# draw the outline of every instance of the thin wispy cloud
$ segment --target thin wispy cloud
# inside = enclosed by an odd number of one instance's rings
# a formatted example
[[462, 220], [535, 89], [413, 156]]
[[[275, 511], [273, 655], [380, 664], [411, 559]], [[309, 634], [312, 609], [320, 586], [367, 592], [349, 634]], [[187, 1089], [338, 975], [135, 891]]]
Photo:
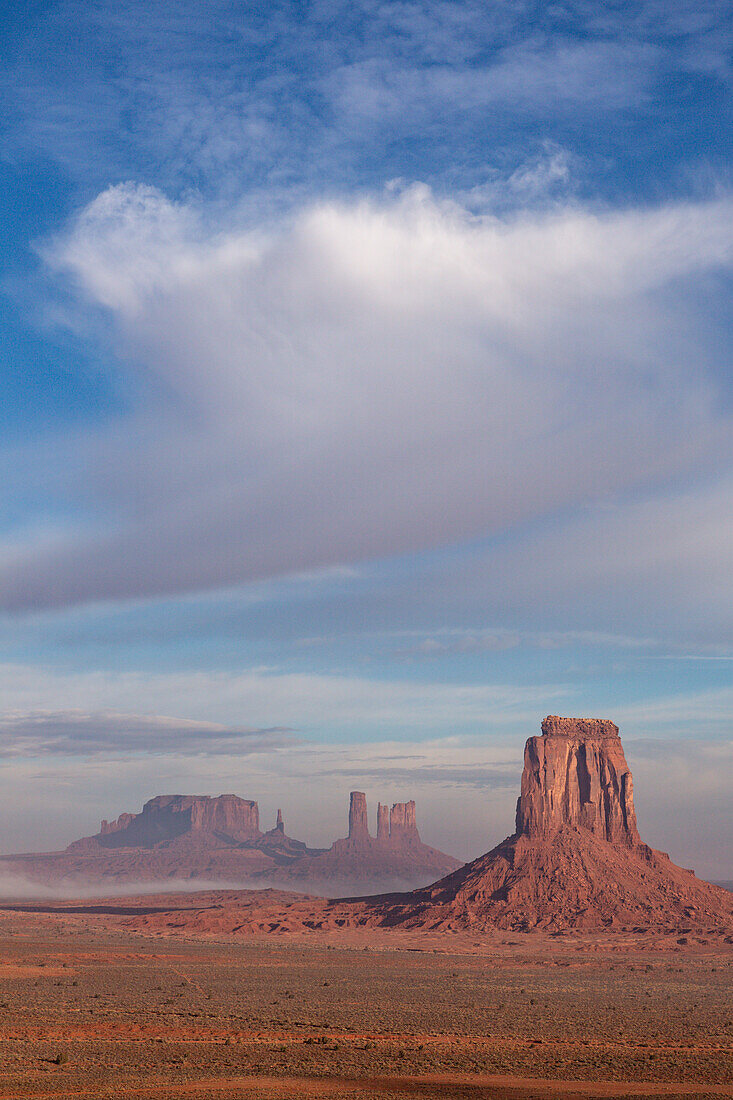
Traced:
[[170, 754], [243, 755], [259, 752], [272, 753], [297, 741], [290, 731], [282, 729], [230, 729], [215, 723], [197, 722], [158, 715], [137, 715], [104, 711], [89, 713], [78, 711], [37, 711], [33, 712], [11, 712], [0, 715], [0, 759], [29, 758], [52, 756], [107, 756], [137, 754]]
[[[70, 728], [94, 741], [97, 722], [107, 722], [109, 733], [102, 734], [107, 745], [113, 746], [115, 722], [129, 750], [144, 742], [144, 729], [149, 727], [150, 745], [168, 744], [172, 752], [188, 738], [202, 750], [210, 743], [216, 752], [217, 739], [247, 746], [247, 737], [279, 737], [291, 729], [297, 736], [358, 732], [373, 723], [392, 733], [430, 732], [435, 736], [455, 723], [476, 731], [533, 721], [547, 700], [565, 697], [568, 690], [561, 684], [534, 686], [503, 684], [428, 683], [332, 674], [306, 674], [266, 668], [202, 671], [88, 671], [72, 673], [33, 666], [0, 665], [0, 686], [9, 730], [17, 737], [23, 728], [31, 744], [34, 722], [60, 722], [65, 711]], [[190, 726], [183, 720], [164, 716], [185, 713]], [[265, 727], [263, 715], [273, 716], [272, 726]]]
[[[246, 189], [287, 191], [353, 186], [360, 174], [353, 160], [370, 154], [388, 162], [384, 177], [405, 174], [397, 139], [408, 133], [441, 178], [475, 173], [475, 150], [482, 142], [489, 110], [498, 152], [517, 144], [512, 129], [529, 119], [572, 129], [578, 113], [611, 118], [628, 109], [650, 117], [664, 113], [670, 74], [703, 73], [722, 81], [730, 77], [730, 33], [723, 4], [677, 5], [673, 13], [650, 1], [634, 9], [598, 10], [580, 2], [545, 12], [520, 4], [489, 8], [483, 4], [332, 4], [306, 9], [286, 2], [272, 5], [265, 20], [255, 8], [243, 11], [218, 0], [205, 8], [186, 1], [173, 8], [156, 3], [82, 5], [78, 0], [57, 0], [40, 20], [27, 22], [33, 49], [22, 48], [8, 61], [6, 83], [15, 110], [8, 135], [13, 149], [52, 157], [79, 182], [123, 177], [132, 162], [147, 181], [153, 172], [165, 186], [241, 197]], [[87, 61], [82, 73], [59, 44], [68, 39], [70, 28]], [[454, 147], [446, 157], [445, 126], [464, 147], [463, 158]]]

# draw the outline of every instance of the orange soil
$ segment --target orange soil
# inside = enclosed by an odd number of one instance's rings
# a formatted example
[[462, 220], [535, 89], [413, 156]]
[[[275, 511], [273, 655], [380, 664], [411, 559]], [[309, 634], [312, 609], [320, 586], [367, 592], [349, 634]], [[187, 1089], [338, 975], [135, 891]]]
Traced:
[[[129, 1097], [170, 1097], [195, 1093], [206, 1095], [222, 1093], [232, 1097], [244, 1089], [244, 1094], [256, 1090], [255, 1096], [316, 1098], [324, 1096], [343, 1096], [346, 1089], [350, 1093], [383, 1090], [395, 1094], [440, 1096], [441, 1091], [462, 1087], [477, 1095], [482, 1091], [487, 1100], [492, 1096], [520, 1097], [529, 1093], [534, 1097], [577, 1096], [583, 1098], [617, 1097], [696, 1096], [704, 1095], [733, 1097], [733, 1085], [701, 1085], [688, 1082], [640, 1082], [557, 1080], [518, 1077], [510, 1075], [431, 1074], [416, 1076], [317, 1079], [312, 1077], [288, 1078], [249, 1076], [210, 1079], [202, 1081], [169, 1083], [163, 1080], [151, 1085], [116, 1089], [116, 1094]], [[33, 1094], [34, 1100], [59, 1100], [63, 1097], [99, 1097], [99, 1090], [66, 1090], [60, 1082], [60, 1088], [51, 1092]], [[19, 1094], [7, 1093], [3, 1100], [20, 1100]]]

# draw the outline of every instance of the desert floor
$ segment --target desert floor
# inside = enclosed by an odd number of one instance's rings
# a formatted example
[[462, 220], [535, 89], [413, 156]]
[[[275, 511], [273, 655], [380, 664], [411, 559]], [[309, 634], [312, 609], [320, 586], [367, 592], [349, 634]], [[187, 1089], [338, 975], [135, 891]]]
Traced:
[[371, 931], [217, 937], [135, 929], [132, 903], [105, 906], [34, 906], [35, 912], [0, 909], [0, 1098], [230, 1098], [450, 1098], [733, 1097], [733, 944], [703, 935], [672, 938], [608, 933], [602, 936], [423, 934]]

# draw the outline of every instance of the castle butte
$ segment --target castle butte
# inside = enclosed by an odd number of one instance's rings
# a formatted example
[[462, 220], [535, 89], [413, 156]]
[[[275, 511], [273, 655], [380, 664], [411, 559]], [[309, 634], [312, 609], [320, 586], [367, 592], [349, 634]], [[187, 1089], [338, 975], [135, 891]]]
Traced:
[[[404, 893], [328, 902], [278, 895], [264, 900], [248, 894], [208, 900], [187, 915], [186, 924], [201, 930], [251, 932], [354, 927], [384, 927], [432, 931], [505, 929], [515, 931], [621, 930], [678, 933], [695, 929], [729, 936], [733, 931], [733, 893], [698, 879], [693, 872], [676, 866], [666, 854], [652, 849], [640, 840], [634, 806], [632, 779], [616, 725], [607, 720], [548, 717], [542, 724], [542, 735], [527, 739], [514, 833], [495, 848], [429, 886]], [[363, 836], [362, 803], [352, 799], [354, 829]], [[146, 928], [166, 926], [166, 915], [138, 920]]]
[[259, 886], [287, 883], [294, 888], [332, 896], [409, 888], [427, 883], [460, 866], [460, 861], [422, 843], [417, 827], [414, 801], [378, 806], [376, 838], [369, 833], [365, 793], [351, 792], [348, 837], [336, 841], [329, 849], [312, 848], [286, 834], [282, 810], [278, 810], [274, 828], [261, 832], [258, 803], [233, 795], [158, 795], [147, 802], [139, 814], [123, 813], [114, 821], [103, 820], [98, 833], [74, 842], [63, 852], [3, 857], [0, 867], [40, 883], [76, 882], [85, 884], [190, 880]]
[[348, 837], [338, 840], [327, 850], [304, 854], [302, 858], [268, 876], [272, 882], [291, 884], [296, 889], [299, 882], [306, 882], [312, 892], [334, 896], [334, 886], [338, 884], [340, 893], [368, 893], [380, 888], [378, 883], [389, 880], [394, 884], [386, 889], [406, 889], [412, 879], [421, 878], [423, 883], [462, 865], [460, 861], [422, 842], [417, 826], [415, 802], [394, 803], [391, 808], [379, 803], [377, 809], [377, 834], [373, 836], [369, 833], [366, 797], [363, 792], [353, 791], [350, 796]]

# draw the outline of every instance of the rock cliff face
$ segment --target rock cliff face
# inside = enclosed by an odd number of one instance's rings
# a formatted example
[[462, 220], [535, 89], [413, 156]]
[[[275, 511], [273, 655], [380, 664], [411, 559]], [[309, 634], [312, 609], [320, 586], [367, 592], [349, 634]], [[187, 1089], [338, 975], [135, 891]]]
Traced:
[[585, 829], [607, 841], [634, 846], [640, 843], [633, 800], [633, 785], [631, 773], [625, 758], [617, 726], [606, 720], [572, 719], [548, 716], [542, 724], [542, 736], [529, 738], [525, 746], [524, 765], [516, 817], [516, 832], [521, 835], [549, 837], [564, 825]]
[[397, 803], [392, 806], [390, 813], [390, 829], [389, 842], [394, 847], [408, 847], [420, 843], [420, 836], [416, 825], [415, 802], [411, 801], [404, 803]]
[[258, 806], [256, 802], [242, 799], [235, 795], [207, 796], [181, 795], [161, 795], [148, 801], [140, 814], [123, 813], [115, 822], [102, 821], [100, 831], [96, 836], [72, 844], [68, 850], [75, 851], [97, 844], [105, 848], [124, 848], [128, 847], [151, 848], [189, 834], [210, 834], [232, 842], [244, 843], [256, 840], [260, 835]]

